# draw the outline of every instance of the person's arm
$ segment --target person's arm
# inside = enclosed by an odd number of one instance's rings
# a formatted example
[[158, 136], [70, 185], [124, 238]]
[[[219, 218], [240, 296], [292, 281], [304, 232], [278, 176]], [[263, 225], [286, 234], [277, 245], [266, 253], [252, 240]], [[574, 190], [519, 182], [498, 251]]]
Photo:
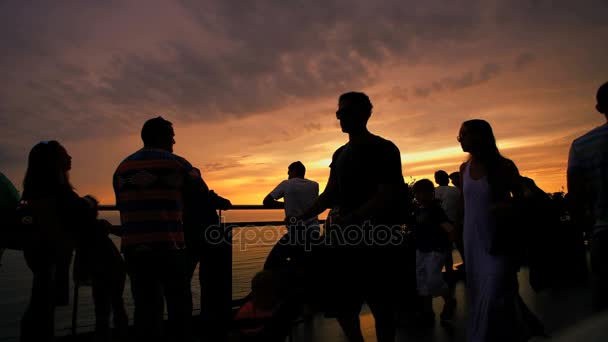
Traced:
[[272, 194], [269, 194], [264, 198], [263, 203], [264, 207], [271, 208], [279, 209], [283, 209], [284, 207], [284, 202], [278, 201], [274, 199], [271, 195]]
[[232, 205], [231, 201], [218, 195], [212, 190], [210, 190], [209, 193], [210, 202], [214, 209], [227, 210], [229, 210], [232, 206]]
[[462, 163], [459, 170], [460, 174], [459, 181], [459, 189], [460, 197], [458, 203], [458, 216], [461, 220], [462, 221], [457, 223], [462, 224], [464, 221], [464, 209], [465, 205], [464, 200], [464, 179], [465, 171], [467, 163], [465, 162], [466, 163]]
[[585, 183], [585, 179], [582, 171], [579, 165], [575, 147], [573, 145], [570, 149], [567, 172], [567, 188], [569, 199], [569, 207], [572, 220], [578, 224], [581, 224], [585, 222], [585, 213], [587, 208], [589, 196], [588, 189]]
[[268, 208], [284, 209], [284, 203], [277, 200], [283, 198], [285, 194], [285, 188], [286, 184], [284, 180], [276, 186], [263, 200], [263, 205]]
[[506, 186], [504, 196], [495, 200], [492, 207], [495, 215], [500, 219], [505, 218], [511, 218], [520, 213], [521, 207], [523, 205], [524, 195], [523, 186], [519, 172], [515, 164], [512, 161], [504, 159], [499, 166], [499, 177], [504, 177]]
[[440, 223], [440, 225], [441, 229], [445, 231], [447, 234], [450, 241], [455, 242], [457, 239], [456, 234], [455, 236], [456, 231], [454, 225], [447, 221], [446, 222]]
[[335, 179], [335, 174], [332, 168], [325, 190], [317, 197], [317, 198], [310, 208], [306, 209], [301, 215], [296, 218], [299, 220], [304, 220], [304, 221], [317, 216], [323, 212], [327, 209], [331, 208], [335, 202], [335, 197], [338, 191], [337, 186], [337, 182]]

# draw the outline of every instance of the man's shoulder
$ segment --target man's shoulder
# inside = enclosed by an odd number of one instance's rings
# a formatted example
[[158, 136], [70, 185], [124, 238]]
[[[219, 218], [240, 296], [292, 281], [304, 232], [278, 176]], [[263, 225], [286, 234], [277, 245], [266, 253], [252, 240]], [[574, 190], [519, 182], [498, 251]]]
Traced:
[[371, 142], [375, 145], [377, 145], [385, 149], [393, 149], [399, 151], [398, 147], [390, 140], [389, 140], [377, 135], [372, 135]]
[[284, 180], [280, 183], [279, 182], [279, 186], [290, 186], [295, 185], [299, 186], [303, 185], [310, 186], [317, 186], [318, 184], [317, 182], [304, 178], [295, 177], [290, 179]]
[[127, 167], [130, 168], [142, 168], [153, 167], [157, 163], [166, 166], [170, 165], [174, 167], [184, 167], [188, 169], [192, 169], [192, 165], [184, 158], [171, 152], [157, 149], [140, 149], [127, 157], [119, 164], [117, 171]]
[[603, 139], [608, 139], [608, 124], [604, 124], [604, 125], [597, 127], [582, 135], [575, 139], [571, 145], [575, 148], [583, 148], [587, 145], [592, 144], [598, 140]]

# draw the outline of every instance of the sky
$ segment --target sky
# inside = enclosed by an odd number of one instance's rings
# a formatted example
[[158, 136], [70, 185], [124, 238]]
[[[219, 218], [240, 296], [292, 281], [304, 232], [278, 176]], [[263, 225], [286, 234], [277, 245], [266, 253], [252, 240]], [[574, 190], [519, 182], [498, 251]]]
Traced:
[[209, 187], [236, 204], [257, 204], [285, 177], [289, 163], [300, 159], [307, 167], [307, 177], [326, 185], [332, 152], [347, 141], [335, 117], [338, 95], [348, 91], [364, 91], [375, 106], [368, 126], [371, 132], [389, 139], [400, 148], [405, 181], [431, 177], [435, 170], [455, 171], [466, 158], [456, 139], [462, 121], [478, 117], [490, 121], [502, 153], [516, 163], [521, 173], [536, 180], [546, 192], [560, 191], [566, 186], [565, 173], [569, 146], [574, 138], [607, 121], [594, 110], [596, 89], [608, 79], [608, 2], [604, 0], [462, 0], [310, 1], [258, 0], [173, 0], [36, 1], [0, 0], [0, 170], [20, 188], [30, 148], [40, 140], [59, 140], [73, 157], [71, 180], [79, 194], [93, 194], [106, 204], [115, 203], [110, 179], [122, 159], [141, 147], [140, 130], [145, 120], [160, 115], [173, 122], [176, 136], [175, 151], [200, 169]]

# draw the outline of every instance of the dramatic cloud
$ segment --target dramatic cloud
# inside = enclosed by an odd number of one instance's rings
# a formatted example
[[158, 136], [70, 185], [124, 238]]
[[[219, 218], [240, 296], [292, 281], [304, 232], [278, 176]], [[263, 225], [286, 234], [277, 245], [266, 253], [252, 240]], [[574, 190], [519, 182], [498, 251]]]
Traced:
[[[66, 0], [46, 1], [7, 0], [0, 2], [0, 71], [4, 78], [0, 85], [0, 169], [20, 175], [28, 148], [39, 140], [55, 138], [75, 146], [75, 157], [95, 163], [89, 152], [78, 150], [79, 143], [113, 141], [127, 137], [135, 138], [144, 119], [161, 114], [171, 119], [177, 127], [200, 126], [201, 132], [191, 132], [183, 146], [215, 174], [239, 169], [245, 162], [210, 160], [206, 158], [261, 153], [279, 143], [298, 150], [309, 141], [338, 143], [333, 114], [337, 94], [357, 88], [376, 95], [373, 125], [393, 134], [428, 132], [438, 139], [415, 142], [415, 136], [401, 137], [409, 150], [420, 150], [445, 143], [441, 136], [453, 136], [454, 128], [465, 116], [500, 113], [506, 127], [516, 113], [508, 106], [523, 107], [551, 93], [555, 100], [570, 104], [570, 110], [581, 111], [585, 96], [607, 70], [603, 60], [608, 48], [598, 42], [606, 41], [608, 4], [603, 0], [571, 1], [478, 0], [452, 1], [389, 0], [377, 2], [360, 0], [296, 1], [269, 0], [249, 1], [148, 0], [144, 3], [132, 0], [86, 1]], [[549, 121], [550, 114], [539, 105], [527, 120]], [[230, 141], [215, 145], [221, 131], [230, 127]], [[583, 90], [578, 93], [566, 92], [563, 82]], [[514, 85], [508, 94], [496, 85], [500, 83]], [[245, 127], [233, 122], [261, 118]], [[119, 150], [108, 160], [115, 161], [127, 152]], [[581, 119], [575, 123], [581, 127], [588, 123]]]

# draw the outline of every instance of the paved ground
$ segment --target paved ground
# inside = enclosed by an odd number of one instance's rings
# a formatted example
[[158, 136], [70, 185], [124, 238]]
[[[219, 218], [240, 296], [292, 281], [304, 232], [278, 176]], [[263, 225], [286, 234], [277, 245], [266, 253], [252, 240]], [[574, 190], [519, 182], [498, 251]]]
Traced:
[[[587, 342], [608, 341], [608, 316], [598, 317], [591, 317], [591, 302], [589, 286], [585, 285], [575, 288], [551, 291], [546, 291], [537, 295], [528, 284], [527, 271], [523, 270], [520, 274], [520, 292], [524, 300], [532, 310], [543, 321], [548, 334], [555, 337], [550, 339], [534, 338], [535, 341], [549, 340], [562, 341], [583, 341]], [[410, 342], [423, 341], [434, 342], [455, 341], [465, 341], [465, 323], [466, 303], [464, 282], [458, 282], [456, 289], [456, 294], [458, 305], [455, 317], [451, 325], [446, 327], [440, 325], [438, 321], [433, 328], [424, 329], [408, 326], [407, 322], [399, 329], [397, 341], [406, 341]], [[334, 319], [326, 319], [319, 315], [310, 322], [300, 324], [294, 328], [293, 342], [317, 341], [322, 342], [347, 342], [337, 323]], [[376, 341], [373, 317], [366, 307], [361, 315], [361, 322], [366, 342]], [[434, 302], [434, 310], [438, 314], [442, 307], [442, 300], [438, 297]], [[586, 338], [580, 340], [581, 335]]]

